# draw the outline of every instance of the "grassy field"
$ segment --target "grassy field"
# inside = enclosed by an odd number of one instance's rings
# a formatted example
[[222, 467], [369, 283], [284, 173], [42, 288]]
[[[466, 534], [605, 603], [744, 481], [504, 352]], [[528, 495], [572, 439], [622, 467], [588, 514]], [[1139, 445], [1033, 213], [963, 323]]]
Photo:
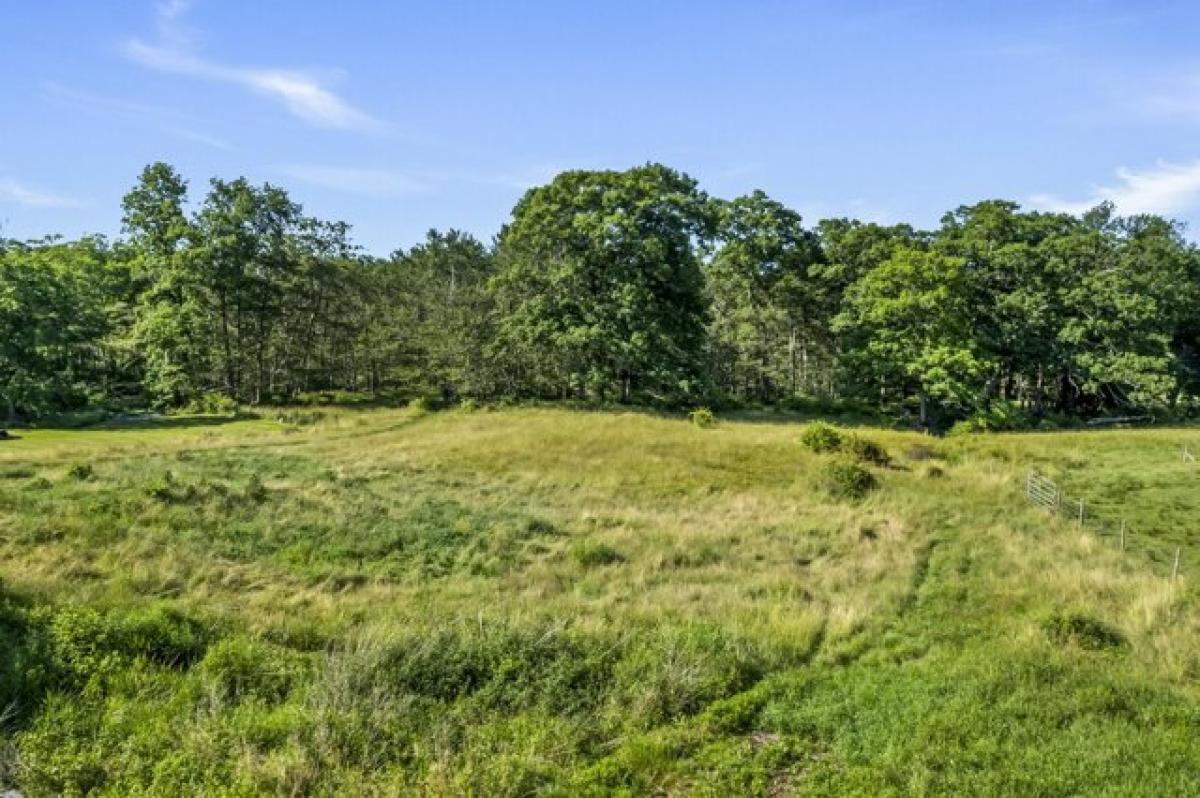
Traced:
[[[28, 796], [62, 794], [784, 795], [795, 794], [1195, 795], [1200, 784], [1200, 468], [1179, 459], [1181, 442], [1200, 450], [1200, 433], [1185, 429], [993, 435], [941, 440], [868, 428], [855, 431], [884, 445], [892, 463], [868, 466], [878, 486], [857, 499], [829, 490], [837, 456], [806, 450], [798, 422], [766, 414], [704, 428], [656, 415], [536, 409], [428, 413], [406, 410], [283, 411], [253, 420], [193, 419], [79, 431], [33, 430], [0, 445], [0, 783]], [[1038, 468], [1087, 501], [1098, 519], [1127, 518], [1133, 542], [1123, 554], [1111, 539], [1026, 506], [1021, 492], [1028, 469]], [[1181, 549], [1181, 577], [1171, 581], [1167, 558]]]

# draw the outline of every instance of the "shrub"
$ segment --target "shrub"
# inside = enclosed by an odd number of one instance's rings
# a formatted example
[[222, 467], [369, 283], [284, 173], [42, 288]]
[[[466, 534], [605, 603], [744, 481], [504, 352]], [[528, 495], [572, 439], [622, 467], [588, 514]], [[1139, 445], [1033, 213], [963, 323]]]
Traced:
[[988, 409], [976, 412], [967, 418], [952, 425], [947, 434], [958, 435], [988, 432], [1013, 431], [1027, 429], [1033, 426], [1033, 421], [1028, 412], [1018, 406], [1010, 404], [997, 404]]
[[890, 462], [890, 458], [886, 450], [879, 444], [872, 440], [855, 435], [847, 435], [843, 437], [842, 450], [857, 460], [879, 466], [887, 466]]
[[0, 469], [0, 479], [7, 480], [15, 480], [32, 478], [36, 476], [36, 471], [28, 467], [18, 466], [2, 469]]
[[800, 439], [802, 444], [811, 451], [819, 453], [826, 453], [836, 451], [842, 447], [843, 435], [833, 426], [820, 421], [807, 424], [802, 431]]
[[185, 408], [186, 412], [195, 414], [212, 415], [233, 415], [237, 413], [239, 404], [236, 399], [220, 392], [208, 392], [190, 402]]
[[1074, 613], [1063, 614], [1055, 613], [1043, 623], [1043, 628], [1050, 640], [1063, 645], [1072, 645], [1089, 650], [1099, 650], [1119, 648], [1125, 644], [1125, 638], [1119, 631], [1094, 618]]
[[94, 469], [92, 465], [87, 463], [76, 463], [71, 466], [68, 471], [68, 475], [72, 478], [79, 481], [86, 481], [91, 479], [94, 475]]
[[625, 558], [621, 553], [609, 544], [597, 541], [580, 540], [571, 547], [571, 557], [578, 563], [586, 568], [609, 565], [623, 562]]
[[833, 497], [844, 499], [860, 499], [879, 486], [878, 481], [872, 473], [856, 461], [848, 458], [838, 458], [826, 463], [820, 475], [820, 486]]
[[209, 637], [204, 626], [176, 611], [160, 607], [136, 611], [126, 615], [102, 614], [91, 608], [68, 606], [53, 612], [46, 625], [50, 651], [50, 663], [59, 674], [78, 682], [85, 682], [92, 677], [109, 675], [136, 659], [143, 659], [165, 667], [186, 667], [203, 656]]
[[716, 422], [716, 418], [712, 410], [706, 407], [701, 407], [692, 410], [689, 415], [692, 424], [697, 427], [703, 429], [714, 426]]

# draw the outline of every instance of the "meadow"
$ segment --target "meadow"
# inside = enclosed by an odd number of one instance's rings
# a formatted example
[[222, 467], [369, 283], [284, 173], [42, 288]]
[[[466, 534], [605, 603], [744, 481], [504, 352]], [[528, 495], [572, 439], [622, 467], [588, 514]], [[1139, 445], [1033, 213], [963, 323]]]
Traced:
[[[1200, 449], [1200, 432], [1188, 428], [988, 434], [943, 438], [858, 426], [841, 430], [883, 448], [822, 453], [804, 445], [803, 419], [778, 413], [749, 414], [703, 426], [666, 414], [525, 408], [429, 411], [409, 408], [261, 410], [255, 418], [180, 417], [75, 430], [33, 429], [0, 444], [0, 784], [26, 795], [792, 795], [1183, 795], [1200, 793], [1200, 467], [1179, 458], [1180, 444]], [[1127, 518], [1133, 542], [1124, 553], [1107, 537], [1027, 505], [1024, 475], [1034, 467], [1106, 516]], [[1183, 567], [1173, 580], [1163, 552], [1179, 547]], [[868, 476], [851, 491], [839, 474], [852, 466]]]

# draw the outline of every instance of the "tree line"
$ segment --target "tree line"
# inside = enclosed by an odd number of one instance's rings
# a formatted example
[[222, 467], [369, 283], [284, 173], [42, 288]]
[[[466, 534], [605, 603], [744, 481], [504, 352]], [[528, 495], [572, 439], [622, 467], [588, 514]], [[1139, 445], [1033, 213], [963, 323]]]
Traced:
[[148, 165], [122, 202], [123, 237], [0, 242], [0, 396], [9, 419], [93, 406], [178, 408], [224, 402], [291, 402], [316, 392], [340, 391], [457, 400], [506, 398], [686, 406], [837, 402], [877, 408], [929, 426], [967, 418], [987, 423], [1137, 411], [1190, 413], [1200, 393], [1200, 257], [1178, 223], [1152, 215], [1121, 217], [1107, 204], [1080, 215], [1024, 211], [1014, 202], [993, 200], [956, 208], [933, 230], [837, 218], [806, 227], [799, 214], [760, 191], [728, 201], [710, 196], [688, 175], [654, 163], [623, 171], [569, 171], [526, 193], [490, 244], [451, 229], [384, 258], [365, 255], [351, 242], [349, 225], [312, 218], [280, 187], [214, 179], [193, 207], [187, 183], [169, 164]]

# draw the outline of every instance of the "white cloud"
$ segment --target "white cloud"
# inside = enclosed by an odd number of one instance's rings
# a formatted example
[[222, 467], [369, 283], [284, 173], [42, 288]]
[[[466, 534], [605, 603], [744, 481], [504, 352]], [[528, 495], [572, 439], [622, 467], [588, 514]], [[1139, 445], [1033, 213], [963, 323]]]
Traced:
[[61, 208], [80, 207], [82, 203], [74, 199], [39, 189], [30, 187], [11, 178], [0, 177], [0, 202], [9, 202], [30, 207]]
[[191, 36], [179, 26], [179, 20], [190, 4], [185, 0], [173, 0], [159, 7], [158, 18], [158, 42], [151, 43], [135, 38], [126, 42], [123, 51], [126, 57], [143, 66], [160, 71], [239, 86], [249, 91], [278, 101], [292, 114], [312, 124], [323, 127], [364, 130], [378, 128], [378, 122], [339, 97], [316, 77], [301, 71], [272, 68], [245, 67], [222, 64], [197, 54]]
[[428, 186], [421, 181], [384, 169], [335, 167], [318, 165], [291, 165], [280, 167], [279, 171], [288, 176], [304, 182], [324, 188], [345, 193], [376, 197], [419, 194], [427, 190]]
[[1068, 200], [1053, 195], [1039, 194], [1029, 198], [1029, 204], [1044, 210], [1077, 214], [1084, 212], [1103, 202], [1112, 202], [1120, 213], [1127, 215], [1146, 213], [1155, 214], [1173, 214], [1192, 209], [1200, 205], [1200, 159], [1189, 163], [1175, 164], [1160, 161], [1153, 168], [1137, 171], [1123, 167], [1117, 170], [1117, 185], [1095, 187], [1086, 200]]
[[125, 117], [143, 126], [149, 122], [166, 133], [218, 149], [229, 150], [234, 149], [229, 142], [196, 129], [199, 123], [195, 118], [170, 108], [78, 90], [53, 82], [47, 82], [43, 84], [44, 93], [50, 100], [82, 110], [109, 116]]

